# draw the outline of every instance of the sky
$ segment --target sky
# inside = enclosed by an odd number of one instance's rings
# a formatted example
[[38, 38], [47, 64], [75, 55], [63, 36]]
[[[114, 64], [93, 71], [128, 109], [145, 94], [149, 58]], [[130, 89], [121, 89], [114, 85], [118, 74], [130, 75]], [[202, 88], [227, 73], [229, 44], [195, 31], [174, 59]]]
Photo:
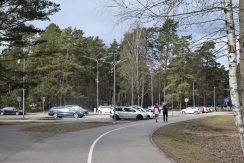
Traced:
[[120, 42], [123, 38], [123, 34], [128, 30], [128, 25], [124, 23], [124, 24], [120, 23], [116, 23], [118, 18], [114, 14], [111, 8], [106, 7], [108, 4], [109, 0], [54, 0], [52, 1], [60, 5], [61, 10], [48, 18], [52, 20], [43, 22], [44, 21], [37, 21], [33, 24], [41, 29], [45, 29], [50, 23], [54, 23], [58, 25], [62, 29], [69, 27], [80, 29], [85, 33], [85, 36], [97, 36], [104, 41], [105, 44], [108, 45], [115, 39]]
[[[38, 21], [34, 22], [34, 25], [44, 30], [50, 23], [54, 23], [58, 25], [62, 29], [69, 27], [79, 29], [83, 31], [85, 36], [97, 36], [104, 41], [104, 42], [108, 47], [112, 43], [115, 38], [119, 42], [121, 42], [123, 38], [124, 33], [129, 30], [129, 24], [123, 23], [118, 23], [118, 18], [114, 15], [115, 13], [112, 8], [107, 7], [111, 1], [112, 0], [56, 0], [52, 0], [56, 3], [60, 5], [61, 10], [50, 17], [50, 21]], [[219, 62], [227, 68], [227, 57], [223, 57], [217, 60]]]

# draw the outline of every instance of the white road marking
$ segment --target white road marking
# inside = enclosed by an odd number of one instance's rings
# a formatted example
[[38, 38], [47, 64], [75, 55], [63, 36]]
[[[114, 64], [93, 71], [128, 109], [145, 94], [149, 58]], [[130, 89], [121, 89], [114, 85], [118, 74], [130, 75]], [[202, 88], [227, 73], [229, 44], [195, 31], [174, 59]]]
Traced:
[[115, 129], [112, 130], [105, 133], [100, 136], [95, 140], [90, 148], [89, 152], [88, 157], [87, 163], [92, 163], [92, 157], [94, 148], [96, 144], [101, 138], [110, 133], [118, 130], [134, 126], [139, 125], [141, 125], [141, 123], [139, 124], [135, 124], [122, 127]]

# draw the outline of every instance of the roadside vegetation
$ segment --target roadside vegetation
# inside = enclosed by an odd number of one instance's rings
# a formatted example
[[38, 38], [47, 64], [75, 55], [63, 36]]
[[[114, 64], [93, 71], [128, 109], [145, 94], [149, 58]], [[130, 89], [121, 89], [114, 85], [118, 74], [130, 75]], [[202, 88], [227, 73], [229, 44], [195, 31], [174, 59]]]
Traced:
[[0, 122], [0, 126], [3, 125], [14, 125], [25, 124], [29, 124], [34, 122], [28, 122], [24, 121], [26, 122], [21, 121], [17, 121], [19, 122], [15, 121], [14, 122], [12, 121], [13, 122], [10, 121], [6, 122]]
[[82, 122], [80, 123], [71, 123], [53, 124], [46, 124], [40, 125], [29, 127], [24, 129], [24, 131], [29, 132], [41, 132], [54, 133], [58, 133], [73, 132], [88, 129], [98, 127], [109, 125], [113, 124], [112, 123], [106, 122]]
[[178, 163], [186, 163], [197, 162], [201, 163], [222, 162], [232, 162], [239, 163], [244, 162], [244, 158], [242, 154], [239, 135], [234, 123], [233, 115], [227, 115], [225, 116], [216, 116], [204, 118], [196, 120], [192, 120], [168, 125], [161, 128], [153, 134], [153, 140], [158, 147], [169, 157], [176, 161]]

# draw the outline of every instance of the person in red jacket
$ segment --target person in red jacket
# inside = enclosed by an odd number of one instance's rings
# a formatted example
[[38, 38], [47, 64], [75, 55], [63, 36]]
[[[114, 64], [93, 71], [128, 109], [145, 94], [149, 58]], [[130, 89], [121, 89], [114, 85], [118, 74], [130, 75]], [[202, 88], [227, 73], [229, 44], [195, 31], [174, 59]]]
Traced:
[[155, 116], [156, 124], [158, 122], [159, 112], [160, 114], [160, 109], [158, 103], [155, 103], [153, 110], [153, 112]]

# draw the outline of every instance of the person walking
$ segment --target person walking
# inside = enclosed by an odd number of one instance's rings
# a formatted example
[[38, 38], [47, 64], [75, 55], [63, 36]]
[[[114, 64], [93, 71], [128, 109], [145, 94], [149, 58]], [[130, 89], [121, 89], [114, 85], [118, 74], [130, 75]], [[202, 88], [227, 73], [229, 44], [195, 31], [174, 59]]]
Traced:
[[156, 124], [158, 121], [160, 110], [158, 103], [155, 103], [153, 110], [153, 112], [155, 116]]
[[163, 118], [164, 122], [167, 122], [168, 118], [168, 111], [167, 104], [165, 102], [163, 105]]

